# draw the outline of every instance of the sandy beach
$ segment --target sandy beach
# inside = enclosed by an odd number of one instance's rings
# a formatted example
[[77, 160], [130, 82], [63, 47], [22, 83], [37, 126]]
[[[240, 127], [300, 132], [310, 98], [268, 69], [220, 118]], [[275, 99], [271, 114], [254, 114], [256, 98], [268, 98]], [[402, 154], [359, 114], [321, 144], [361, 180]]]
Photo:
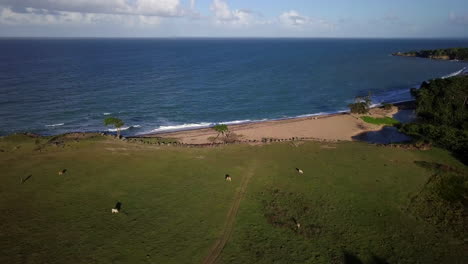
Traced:
[[[354, 136], [367, 131], [375, 131], [381, 129], [382, 125], [375, 125], [367, 123], [360, 119], [360, 115], [356, 115], [348, 113], [328, 115], [261, 122], [235, 125], [230, 125], [229, 130], [234, 133], [237, 141], [251, 142], [254, 141], [262, 141], [262, 139], [278, 139], [303, 138], [312, 140], [327, 141], [352, 141]], [[208, 128], [201, 129], [153, 134], [145, 135], [145, 137], [152, 137], [173, 138], [184, 144], [205, 144], [212, 143], [217, 134], [213, 129]], [[394, 106], [391, 110], [384, 110], [380, 108], [373, 108], [368, 115], [374, 117], [392, 116], [398, 111], [399, 107]]]

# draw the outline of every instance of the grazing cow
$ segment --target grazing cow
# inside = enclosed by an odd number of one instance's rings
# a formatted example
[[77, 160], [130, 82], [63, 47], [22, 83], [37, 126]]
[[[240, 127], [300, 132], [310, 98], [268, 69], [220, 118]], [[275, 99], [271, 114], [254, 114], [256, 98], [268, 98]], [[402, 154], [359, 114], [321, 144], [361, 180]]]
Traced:
[[66, 169], [62, 169], [64, 170], [60, 170], [58, 173], [58, 175], [62, 175], [66, 173]]
[[122, 205], [122, 204], [121, 202], [117, 202], [114, 208], [112, 210], [111, 208], [112, 214], [117, 213], [119, 213], [121, 209]]
[[293, 216], [292, 219], [296, 225], [298, 229], [302, 226], [301, 225]]
[[228, 174], [225, 175], [225, 180], [228, 181], [232, 181], [232, 179], [230, 175]]
[[297, 168], [296, 167], [296, 171], [300, 174], [303, 174], [304, 173], [301, 169]]

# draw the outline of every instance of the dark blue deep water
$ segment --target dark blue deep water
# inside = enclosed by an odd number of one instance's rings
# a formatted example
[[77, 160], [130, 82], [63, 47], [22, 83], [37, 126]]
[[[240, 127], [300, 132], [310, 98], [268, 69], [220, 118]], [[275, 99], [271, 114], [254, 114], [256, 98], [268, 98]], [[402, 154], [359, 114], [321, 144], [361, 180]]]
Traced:
[[389, 56], [392, 52], [401, 51], [464, 46], [468, 48], [468, 40], [407, 40], [279, 39], [0, 39], [0, 135], [28, 131], [47, 135], [76, 131], [106, 131], [102, 121], [108, 115], [116, 116], [126, 121], [126, 127], [134, 126], [124, 131], [128, 135], [140, 134], [174, 128], [195, 127], [217, 122], [236, 122], [293, 117], [303, 115], [344, 110], [356, 95], [364, 95], [372, 91], [376, 103], [383, 101], [395, 102], [410, 99], [409, 89], [428, 79], [447, 75], [466, 67], [467, 63], [396, 57]]

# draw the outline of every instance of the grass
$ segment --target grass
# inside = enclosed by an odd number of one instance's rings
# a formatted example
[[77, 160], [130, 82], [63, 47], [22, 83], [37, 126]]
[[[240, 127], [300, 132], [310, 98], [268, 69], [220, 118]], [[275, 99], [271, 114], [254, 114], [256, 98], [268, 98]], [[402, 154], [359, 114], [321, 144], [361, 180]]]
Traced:
[[362, 116], [361, 119], [366, 122], [369, 123], [379, 125], [385, 125], [392, 126], [399, 123], [399, 121], [395, 119], [390, 117], [376, 118], [368, 116]]
[[[423, 151], [379, 147], [355, 142], [331, 144], [308, 142], [297, 146], [287, 143], [254, 146], [230, 145], [213, 148], [190, 148], [126, 142], [107, 137], [69, 138], [34, 138], [17, 135], [0, 139], [0, 253], [0, 263], [200, 263], [221, 233], [225, 218], [242, 180], [249, 173], [253, 173], [236, 219], [233, 235], [222, 252], [219, 263], [343, 263], [350, 259], [358, 259], [364, 263], [381, 260], [391, 263], [462, 263], [465, 259], [463, 237], [438, 222], [429, 221], [424, 217], [429, 209], [425, 193], [455, 190], [462, 192], [457, 186], [465, 181], [452, 175], [466, 175], [466, 168], [447, 152], [439, 149]], [[434, 174], [434, 168], [450, 168], [450, 178], [437, 180], [433, 187], [426, 184]], [[122, 212], [114, 216], [110, 211], [117, 201], [122, 203]], [[234, 180], [230, 184], [223, 180], [227, 172]], [[295, 167], [304, 169], [304, 175], [296, 174]], [[64, 175], [57, 175], [61, 169], [68, 169]], [[23, 184], [19, 178], [30, 176]], [[298, 230], [295, 220], [302, 225]], [[447, 197], [458, 200], [461, 196]]]

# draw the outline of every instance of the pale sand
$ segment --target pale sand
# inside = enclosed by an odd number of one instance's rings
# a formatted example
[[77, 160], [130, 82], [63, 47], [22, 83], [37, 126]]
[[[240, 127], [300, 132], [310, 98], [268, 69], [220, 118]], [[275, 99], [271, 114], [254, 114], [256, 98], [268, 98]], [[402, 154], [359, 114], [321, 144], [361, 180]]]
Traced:
[[[293, 137], [327, 141], [351, 141], [353, 136], [368, 131], [380, 130], [383, 126], [370, 124], [366, 123], [360, 119], [358, 115], [352, 115], [348, 113], [343, 114], [329, 115], [313, 117], [300, 118], [244, 124], [232, 125], [228, 128], [238, 136], [238, 140], [243, 141], [260, 141], [264, 138], [272, 139], [289, 139]], [[214, 142], [208, 138], [216, 137], [217, 133], [210, 128], [146, 135], [146, 137], [154, 137], [173, 138], [182, 143], [189, 144], [206, 144]], [[371, 110], [370, 116], [376, 117], [391, 116], [399, 110], [394, 106], [392, 110], [388, 111], [376, 108]]]

